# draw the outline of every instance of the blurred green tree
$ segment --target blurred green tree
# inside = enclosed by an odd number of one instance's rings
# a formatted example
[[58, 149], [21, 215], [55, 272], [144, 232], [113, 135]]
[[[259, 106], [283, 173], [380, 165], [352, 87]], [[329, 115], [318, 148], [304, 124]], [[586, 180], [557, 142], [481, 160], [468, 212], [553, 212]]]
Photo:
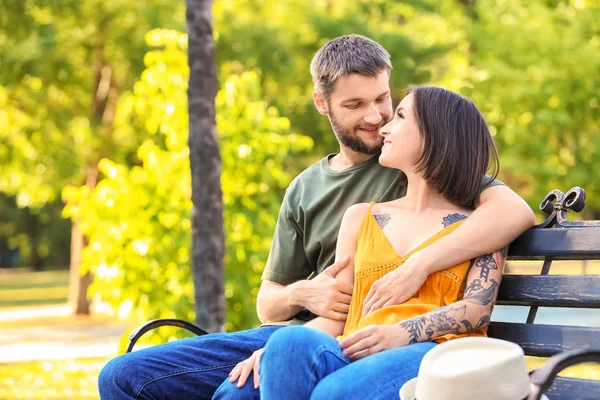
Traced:
[[[98, 179], [98, 161], [104, 156], [134, 164], [135, 151], [143, 139], [133, 129], [125, 136], [116, 135], [113, 129], [116, 102], [122, 92], [130, 88], [143, 67], [144, 36], [147, 31], [156, 26], [182, 28], [183, 4], [154, 0], [140, 2], [91, 0], [25, 1], [7, 0], [3, 1], [0, 22], [0, 123], [7, 127], [0, 132], [0, 191], [16, 196], [18, 206], [31, 208], [33, 214], [58, 197], [65, 184], [84, 183], [93, 189]], [[80, 276], [79, 268], [81, 251], [86, 242], [79, 229], [77, 221], [73, 220], [71, 235], [71, 278], [70, 299], [77, 313], [89, 313], [86, 291], [91, 278], [89, 274]]]
[[533, 206], [537, 207], [546, 194], [556, 188], [565, 191], [576, 185], [585, 188], [589, 195], [584, 217], [600, 219], [600, 182], [597, 178], [597, 172], [600, 168], [600, 131], [598, 123], [600, 119], [600, 23], [600, 3], [579, 1], [502, 1], [478, 0], [472, 10], [473, 15], [466, 27], [468, 45], [464, 49], [470, 66], [463, 70], [461, 91], [471, 97], [480, 106], [486, 117], [499, 148], [503, 179]]
[[[85, 269], [93, 271], [96, 277], [89, 290], [94, 299], [105, 302], [113, 312], [132, 316], [140, 322], [148, 319], [177, 317], [192, 320], [194, 299], [190, 268], [191, 212], [191, 183], [187, 141], [188, 125], [186, 92], [189, 72], [186, 62], [187, 37], [174, 31], [154, 30], [146, 36], [151, 49], [145, 57], [147, 67], [131, 93], [124, 95], [116, 107], [115, 131], [128, 130], [142, 122], [151, 129], [145, 131], [147, 138], [137, 152], [142, 164], [132, 167], [106, 159], [100, 161], [99, 168], [103, 178], [95, 189], [70, 187], [65, 190], [66, 215], [79, 220], [82, 231], [90, 239], [90, 245], [84, 250], [82, 262]], [[240, 75], [231, 75], [216, 96], [216, 119], [223, 164], [222, 178], [226, 247], [225, 265], [226, 273], [225, 296], [227, 300], [227, 330], [241, 329], [257, 323], [254, 298], [260, 281], [260, 275], [269, 250], [280, 201], [279, 195], [294, 177], [284, 168], [288, 159], [311, 149], [312, 139], [289, 133], [289, 120], [279, 116], [278, 111], [262, 100], [259, 73], [246, 71]]]

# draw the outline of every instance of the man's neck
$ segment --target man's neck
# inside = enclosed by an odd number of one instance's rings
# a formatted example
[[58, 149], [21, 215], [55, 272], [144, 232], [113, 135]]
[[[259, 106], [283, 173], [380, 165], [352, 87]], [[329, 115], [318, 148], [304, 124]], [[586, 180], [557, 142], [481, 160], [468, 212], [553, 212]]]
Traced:
[[336, 155], [329, 160], [329, 165], [331, 169], [335, 171], [340, 172], [348, 168], [366, 161], [373, 158], [378, 155], [369, 155], [362, 153], [354, 151], [341, 145], [339, 154]]

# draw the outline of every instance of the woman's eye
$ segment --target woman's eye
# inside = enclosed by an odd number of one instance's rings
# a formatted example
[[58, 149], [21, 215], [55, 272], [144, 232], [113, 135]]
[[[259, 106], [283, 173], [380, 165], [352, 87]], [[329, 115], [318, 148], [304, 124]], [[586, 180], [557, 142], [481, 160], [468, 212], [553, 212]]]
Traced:
[[396, 113], [399, 118], [404, 119], [404, 117], [401, 111], [399, 111]]

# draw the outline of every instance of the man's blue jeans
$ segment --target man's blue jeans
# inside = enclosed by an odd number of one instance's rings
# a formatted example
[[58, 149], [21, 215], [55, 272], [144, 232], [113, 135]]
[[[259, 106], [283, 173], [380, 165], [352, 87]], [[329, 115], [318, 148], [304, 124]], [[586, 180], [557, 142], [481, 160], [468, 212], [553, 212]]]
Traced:
[[[210, 399], [219, 385], [227, 379], [229, 373], [236, 364], [248, 358], [255, 351], [264, 347], [271, 334], [283, 327], [277, 326], [268, 326], [240, 332], [211, 334], [172, 342], [122, 355], [108, 362], [101, 372], [99, 378], [99, 391], [102, 400], [127, 399]], [[249, 384], [242, 389], [233, 388], [229, 392], [241, 398], [245, 396], [254, 396], [253, 386]]]
[[329, 335], [311, 328], [300, 326], [290, 326], [275, 332], [268, 341], [261, 359], [260, 370], [260, 395], [262, 400], [285, 399], [398, 399], [401, 386], [409, 380], [417, 376], [421, 361], [425, 354], [437, 344], [433, 342], [417, 343], [377, 353], [353, 362], [344, 357], [336, 339]]

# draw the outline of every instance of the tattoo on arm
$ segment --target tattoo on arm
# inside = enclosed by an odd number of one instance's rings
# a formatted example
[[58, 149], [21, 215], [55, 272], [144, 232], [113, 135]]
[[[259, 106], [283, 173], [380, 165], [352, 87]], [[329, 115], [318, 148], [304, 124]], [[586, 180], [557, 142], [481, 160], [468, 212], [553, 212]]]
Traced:
[[424, 315], [400, 322], [399, 325], [408, 332], [410, 339], [410, 344], [418, 343], [424, 332], [427, 340], [447, 334], [457, 334], [461, 333], [461, 325], [458, 321], [465, 321], [464, 317], [466, 313], [466, 306], [458, 304], [452, 304], [442, 307], [426, 316]]
[[471, 294], [480, 290], [483, 289], [483, 285], [481, 283], [481, 279], [474, 279], [467, 287], [464, 293], [464, 297], [469, 297]]
[[376, 220], [381, 228], [382, 230], [386, 226], [391, 219], [391, 217], [389, 213], [386, 213], [382, 214], [374, 214], [374, 216]]
[[[493, 270], [499, 270], [504, 264], [505, 251], [498, 256], [498, 263], [491, 254], [477, 259], [471, 267], [481, 267], [481, 274], [480, 278], [473, 279], [466, 288], [462, 301], [447, 305], [428, 313], [400, 322], [399, 326], [406, 330], [411, 344], [434, 339], [447, 334], [463, 334], [486, 328], [490, 325], [491, 316], [493, 305], [498, 293], [500, 279], [496, 280], [497, 274], [489, 278], [489, 272]], [[482, 315], [476, 323], [470, 322], [475, 318], [473, 314]], [[468, 307], [471, 316], [467, 316]], [[478, 307], [472, 311], [470, 307]]]
[[443, 218], [443, 226], [446, 227], [455, 223], [459, 221], [467, 218], [467, 216], [462, 214], [454, 213], [455, 214], [450, 214]]
[[477, 258], [474, 263], [473, 267], [477, 267], [481, 269], [480, 276], [486, 283], [488, 280], [490, 270], [498, 270], [498, 265], [492, 254], [488, 254], [484, 256]]
[[466, 326], [468, 332], [469, 332], [481, 329], [486, 328], [490, 325], [491, 320], [489, 315], [483, 315], [478, 322], [474, 328], [471, 323], [467, 320], [460, 321]]
[[470, 302], [484, 306], [490, 305], [493, 301], [497, 293], [499, 285], [498, 282], [493, 279], [491, 279], [492, 284], [486, 288], [481, 287], [477, 290], [473, 290], [470, 292], [468, 292], [469, 288], [472, 287], [475, 282], [480, 281], [477, 278], [467, 289], [467, 293], [464, 299]]

